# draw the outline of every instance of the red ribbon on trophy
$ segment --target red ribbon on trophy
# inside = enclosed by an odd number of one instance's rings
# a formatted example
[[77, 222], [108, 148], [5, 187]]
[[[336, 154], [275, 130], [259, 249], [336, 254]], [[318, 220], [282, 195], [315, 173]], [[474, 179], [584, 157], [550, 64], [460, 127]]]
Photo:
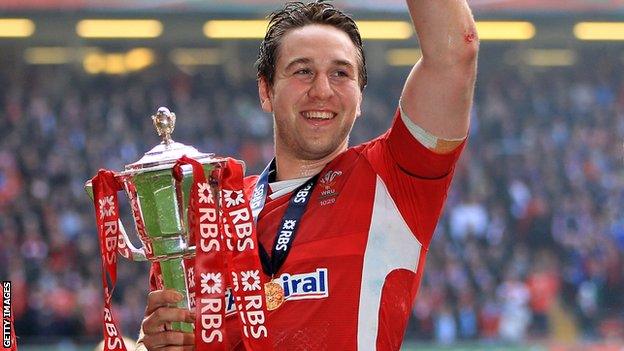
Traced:
[[[239, 318], [243, 342], [247, 350], [261, 351], [273, 349], [268, 333], [264, 285], [261, 280], [261, 264], [258, 252], [258, 240], [254, 221], [248, 199], [244, 196], [243, 165], [232, 159], [226, 159], [224, 167], [215, 169], [207, 180], [202, 163], [183, 155], [175, 164], [171, 172], [178, 183], [182, 181], [182, 165], [190, 165], [194, 171], [187, 214], [190, 242], [196, 245], [196, 257], [184, 260], [186, 282], [189, 295], [189, 306], [196, 309], [195, 332], [195, 349], [199, 351], [226, 350], [228, 345], [225, 324], [225, 290], [230, 285]], [[102, 264], [102, 281], [104, 293], [104, 351], [126, 351], [120, 330], [113, 317], [111, 306], [112, 293], [117, 279], [117, 254], [120, 249], [121, 231], [119, 225], [119, 210], [117, 194], [123, 188], [112, 171], [100, 170], [92, 180]], [[136, 225], [140, 237], [145, 236], [142, 220]], [[161, 280], [158, 262], [153, 262], [156, 279]], [[220, 186], [217, 194], [213, 193], [212, 181], [217, 181]], [[140, 218], [132, 198], [130, 198], [135, 219]], [[132, 254], [122, 247], [120, 253], [128, 257]], [[162, 281], [157, 282], [158, 288], [162, 288]]]
[[186, 260], [185, 265], [193, 279], [187, 279], [190, 294], [193, 298], [196, 311], [195, 332], [195, 345], [197, 351], [212, 350], [225, 350], [228, 344], [225, 326], [225, 287], [230, 283], [235, 302], [240, 318], [243, 341], [248, 350], [272, 350], [272, 344], [269, 339], [266, 323], [266, 310], [263, 287], [261, 280], [261, 264], [257, 249], [258, 242], [249, 204], [244, 195], [242, 165], [232, 159], [227, 159], [224, 168], [215, 170], [211, 176], [217, 180], [221, 186], [218, 205], [200, 162], [184, 156], [178, 160], [173, 169], [174, 178], [180, 181], [182, 177], [181, 165], [191, 165], [193, 169], [193, 179], [188, 211], [189, 229], [196, 246], [196, 254], [193, 265], [191, 260]]
[[233, 159], [227, 158], [226, 167], [222, 170], [220, 203], [224, 216], [222, 233], [232, 241], [231, 260], [232, 293], [241, 324], [243, 341], [247, 350], [272, 350], [272, 343], [268, 335], [267, 314], [264, 285], [261, 281], [261, 263], [258, 251], [258, 241], [256, 228], [249, 201], [244, 197], [243, 166]]
[[[193, 266], [191, 260], [185, 260], [185, 266], [187, 270], [187, 285], [194, 304], [196, 310], [195, 333], [195, 347], [197, 351], [210, 350], [226, 350], [227, 345], [225, 327], [225, 280], [227, 272], [226, 263], [226, 250], [223, 238], [219, 231], [218, 211], [210, 185], [206, 178], [202, 164], [183, 155], [172, 169], [174, 177], [177, 181], [182, 181], [182, 165], [191, 165], [193, 169], [193, 180], [190, 190], [190, 197], [187, 217], [189, 221], [190, 241], [195, 243], [196, 253]], [[189, 275], [188, 271], [194, 272]], [[188, 279], [191, 275], [193, 279]]]
[[[103, 315], [104, 321], [103, 325], [104, 339], [104, 350], [109, 351], [127, 351], [119, 328], [113, 317], [111, 305], [112, 294], [117, 278], [117, 256], [120, 232], [119, 225], [119, 210], [117, 194], [122, 188], [115, 178], [115, 174], [111, 171], [104, 170], [100, 170], [92, 180], [93, 187], [94, 201], [102, 261], [102, 280], [104, 295], [104, 311]], [[110, 287], [108, 280], [110, 278]]]

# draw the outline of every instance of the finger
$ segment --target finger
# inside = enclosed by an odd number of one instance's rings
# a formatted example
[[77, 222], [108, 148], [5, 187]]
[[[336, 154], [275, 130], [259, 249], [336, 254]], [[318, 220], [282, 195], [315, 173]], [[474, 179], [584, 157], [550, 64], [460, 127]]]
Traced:
[[152, 335], [148, 335], [143, 339], [143, 343], [148, 350], [166, 347], [179, 346], [194, 346], [194, 333], [187, 333], [176, 331], [166, 331]]
[[185, 322], [192, 323], [195, 319], [195, 315], [188, 310], [174, 307], [160, 307], [144, 319], [142, 324], [143, 330], [145, 334], [152, 334], [167, 330], [166, 325], [169, 322]]
[[167, 290], [158, 290], [152, 291], [148, 294], [146, 311], [145, 314], [146, 316], [154, 312], [157, 308], [170, 305], [176, 303], [180, 301], [184, 298], [182, 294], [174, 290], [169, 289]]

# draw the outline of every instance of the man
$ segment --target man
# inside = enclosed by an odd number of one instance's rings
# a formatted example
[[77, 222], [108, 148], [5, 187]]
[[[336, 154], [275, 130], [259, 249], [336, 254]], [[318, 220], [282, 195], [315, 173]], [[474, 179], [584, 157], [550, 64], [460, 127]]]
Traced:
[[[257, 227], [266, 282], [273, 280], [282, 287], [285, 298], [267, 316], [275, 350], [399, 350], [411, 308], [422, 275], [426, 252], [443, 206], [456, 162], [466, 139], [475, 78], [478, 43], [473, 19], [465, 0], [412, 0], [407, 3], [424, 56], [415, 66], [406, 81], [394, 121], [389, 131], [368, 143], [348, 148], [348, 135], [360, 112], [362, 92], [366, 84], [365, 63], [360, 36], [353, 20], [327, 3], [289, 3], [273, 14], [257, 60], [260, 103], [264, 111], [274, 114], [275, 163], [259, 176], [246, 178], [249, 196], [258, 182], [268, 182], [270, 190], [258, 218]], [[166, 330], [169, 322], [195, 320], [191, 312], [167, 306], [179, 299], [173, 291], [157, 290], [150, 293], [142, 330], [142, 344], [149, 350], [192, 350], [193, 334]], [[283, 237], [282, 219], [302, 184], [312, 184], [313, 189], [297, 230]], [[226, 321], [232, 349], [243, 349], [235, 313], [231, 313]], [[274, 253], [285, 248], [288, 255], [276, 260]]]

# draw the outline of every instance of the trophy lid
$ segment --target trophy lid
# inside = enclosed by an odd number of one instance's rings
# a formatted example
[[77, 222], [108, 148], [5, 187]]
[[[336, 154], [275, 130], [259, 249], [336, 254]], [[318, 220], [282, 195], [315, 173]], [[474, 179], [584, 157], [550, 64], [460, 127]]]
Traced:
[[195, 148], [172, 140], [171, 135], [175, 127], [176, 116], [165, 107], [160, 107], [155, 115], [151, 116], [155, 128], [158, 134], [163, 140], [160, 144], [156, 146], [149, 151], [140, 159], [133, 163], [126, 165], [124, 173], [136, 173], [162, 169], [171, 168], [180, 157], [184, 155], [188, 157], [193, 158], [203, 163], [207, 163], [209, 158], [212, 161], [214, 154], [201, 153]]

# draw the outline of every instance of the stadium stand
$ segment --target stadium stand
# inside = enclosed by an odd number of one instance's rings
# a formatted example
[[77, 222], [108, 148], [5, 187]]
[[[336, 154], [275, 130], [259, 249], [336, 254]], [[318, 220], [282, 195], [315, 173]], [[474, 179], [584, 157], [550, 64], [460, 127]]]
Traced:
[[[429, 253], [425, 274], [406, 339], [451, 344], [458, 341], [517, 342], [555, 338], [559, 340], [600, 340], [624, 337], [624, 180], [622, 163], [624, 131], [624, 91], [622, 62], [618, 56], [587, 49], [580, 64], [573, 68], [518, 69], [500, 64], [481, 64], [469, 143], [460, 162], [446, 209]], [[62, 337], [96, 343], [101, 336], [101, 313], [100, 267], [92, 205], [83, 189], [83, 183], [101, 168], [118, 169], [134, 161], [158, 142], [148, 117], [159, 106], [169, 106], [180, 118], [173, 139], [222, 155], [231, 155], [246, 160], [249, 172], [259, 172], [272, 154], [272, 121], [259, 108], [254, 75], [231, 74], [214, 66], [189, 74], [165, 64], [125, 76], [86, 75], [80, 66], [30, 66], [5, 58], [0, 67], [0, 238], [0, 276], [14, 281], [14, 308], [17, 333], [24, 343]], [[353, 132], [352, 144], [370, 139], [388, 128], [407, 69], [394, 69], [372, 76], [366, 92], [363, 113]], [[147, 286], [147, 265], [121, 263], [114, 304], [124, 331], [133, 338], [143, 316]]]

